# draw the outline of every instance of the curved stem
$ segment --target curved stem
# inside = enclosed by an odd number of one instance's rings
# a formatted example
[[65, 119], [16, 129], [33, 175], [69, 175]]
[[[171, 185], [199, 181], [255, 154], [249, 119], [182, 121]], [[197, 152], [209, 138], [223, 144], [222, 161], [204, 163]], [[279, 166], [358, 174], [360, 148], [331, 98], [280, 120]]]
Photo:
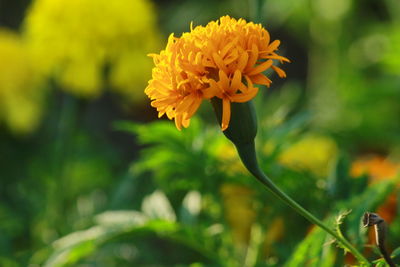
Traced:
[[370, 264], [366, 258], [354, 247], [353, 247], [349, 241], [339, 235], [332, 229], [325, 225], [324, 223], [309, 212], [285, 193], [272, 182], [264, 173], [260, 168], [257, 162], [255, 151], [255, 147], [254, 142], [252, 143], [236, 145], [239, 155], [242, 161], [246, 167], [253, 175], [258, 181], [265, 185], [267, 189], [301, 215], [305, 218], [312, 223], [317, 225], [332, 236], [355, 256], [359, 262], [367, 266], [370, 266]]

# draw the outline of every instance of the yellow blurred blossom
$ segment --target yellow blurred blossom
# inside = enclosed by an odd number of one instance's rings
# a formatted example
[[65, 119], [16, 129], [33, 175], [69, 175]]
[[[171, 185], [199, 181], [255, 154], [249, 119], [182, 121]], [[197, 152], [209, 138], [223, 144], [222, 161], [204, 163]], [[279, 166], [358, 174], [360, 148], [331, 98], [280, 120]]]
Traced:
[[326, 176], [328, 172], [329, 166], [332, 160], [336, 158], [338, 151], [336, 143], [330, 138], [325, 136], [319, 135], [313, 135], [311, 134], [304, 137], [296, 143], [289, 147], [281, 153], [278, 160], [282, 164], [290, 168], [310, 171], [319, 176]]
[[[146, 56], [148, 52], [152, 51], [158, 47], [158, 33], [156, 29], [154, 11], [150, 3], [145, 0], [120, 0], [116, 1], [98, 0], [35, 0], [28, 11], [25, 22], [25, 37], [42, 73], [49, 75], [54, 75], [64, 89], [79, 96], [86, 97], [100, 96], [105, 80], [109, 82], [112, 88], [116, 90], [124, 96], [129, 98], [142, 97], [142, 89], [150, 76], [151, 62]], [[108, 72], [108, 77], [104, 78], [104, 72]]]
[[19, 35], [8, 30], [0, 28], [0, 117], [0, 121], [5, 122], [10, 129], [15, 133], [24, 134], [28, 133], [34, 130], [38, 123], [41, 115], [44, 92], [39, 86], [39, 78], [30, 56], [27, 52], [23, 43]]
[[269, 225], [267, 230], [265, 234], [264, 245], [264, 254], [266, 255], [270, 255], [274, 243], [275, 243], [283, 237], [285, 228], [284, 218], [282, 217], [275, 217], [274, 219], [273, 217], [271, 224]]
[[234, 146], [231, 145], [231, 143], [226, 142], [225, 138], [223, 142], [218, 143], [212, 152], [219, 160], [219, 164], [218, 165], [220, 169], [220, 170], [229, 175], [233, 175], [237, 174], [242, 175], [248, 175], [248, 171], [247, 170], [242, 163], [237, 155], [237, 152]]
[[223, 198], [223, 204], [225, 213], [225, 217], [228, 223], [232, 229], [233, 238], [234, 242], [238, 245], [244, 245], [248, 243], [250, 236], [251, 227], [255, 221], [256, 215], [253, 205], [254, 201], [254, 194], [252, 190], [242, 185], [230, 184], [227, 183], [222, 185], [221, 189], [221, 193]]

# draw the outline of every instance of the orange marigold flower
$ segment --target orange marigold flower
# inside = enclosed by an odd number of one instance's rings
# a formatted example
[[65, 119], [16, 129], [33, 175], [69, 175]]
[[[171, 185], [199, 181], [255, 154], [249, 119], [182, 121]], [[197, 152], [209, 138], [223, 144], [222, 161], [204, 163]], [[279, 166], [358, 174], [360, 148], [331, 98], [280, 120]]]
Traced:
[[166, 114], [169, 119], [174, 119], [177, 128], [188, 127], [192, 116], [197, 110], [204, 99], [209, 99], [216, 97], [221, 99], [223, 105], [222, 130], [228, 129], [231, 111], [230, 102], [246, 102], [255, 97], [258, 91], [254, 84], [270, 86], [272, 81], [262, 73], [271, 67], [281, 78], [286, 77], [285, 71], [274, 65], [275, 61], [285, 62], [290, 60], [275, 53], [280, 43], [279, 39], [271, 42], [268, 31], [259, 24], [249, 23], [242, 19], [237, 20], [228, 16], [224, 16], [217, 21], [212, 21], [205, 26], [190, 27], [191, 31], [178, 38], [170, 35], [166, 49], [157, 54], [152, 54], [155, 66], [152, 72], [152, 77], [145, 92], [152, 101], [151, 105], [157, 109], [160, 117]]

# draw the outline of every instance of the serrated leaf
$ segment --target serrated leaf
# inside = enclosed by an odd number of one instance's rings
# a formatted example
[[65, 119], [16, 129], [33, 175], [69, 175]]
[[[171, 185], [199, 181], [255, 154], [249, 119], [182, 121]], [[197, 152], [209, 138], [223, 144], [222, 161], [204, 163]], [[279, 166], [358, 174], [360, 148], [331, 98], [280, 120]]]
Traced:
[[[336, 222], [335, 229], [337, 233], [340, 237], [345, 238], [340, 228], [340, 225], [343, 224], [345, 217], [351, 213], [351, 210], [347, 210], [349, 211], [344, 211], [340, 212], [338, 216], [336, 218]], [[339, 242], [336, 242], [337, 246], [341, 248], [345, 251], [345, 253], [349, 252], [349, 250]]]

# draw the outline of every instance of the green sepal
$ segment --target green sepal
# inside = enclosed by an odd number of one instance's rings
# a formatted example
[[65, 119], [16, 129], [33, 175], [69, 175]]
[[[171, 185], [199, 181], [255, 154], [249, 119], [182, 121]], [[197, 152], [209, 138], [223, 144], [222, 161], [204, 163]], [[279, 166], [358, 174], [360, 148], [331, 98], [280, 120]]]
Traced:
[[[224, 132], [223, 130], [224, 135], [236, 145], [253, 143], [257, 132], [257, 120], [254, 105], [252, 101], [241, 103], [231, 102], [231, 116], [228, 128]], [[211, 100], [217, 119], [220, 125], [222, 120], [222, 100], [215, 97], [211, 99]]]

